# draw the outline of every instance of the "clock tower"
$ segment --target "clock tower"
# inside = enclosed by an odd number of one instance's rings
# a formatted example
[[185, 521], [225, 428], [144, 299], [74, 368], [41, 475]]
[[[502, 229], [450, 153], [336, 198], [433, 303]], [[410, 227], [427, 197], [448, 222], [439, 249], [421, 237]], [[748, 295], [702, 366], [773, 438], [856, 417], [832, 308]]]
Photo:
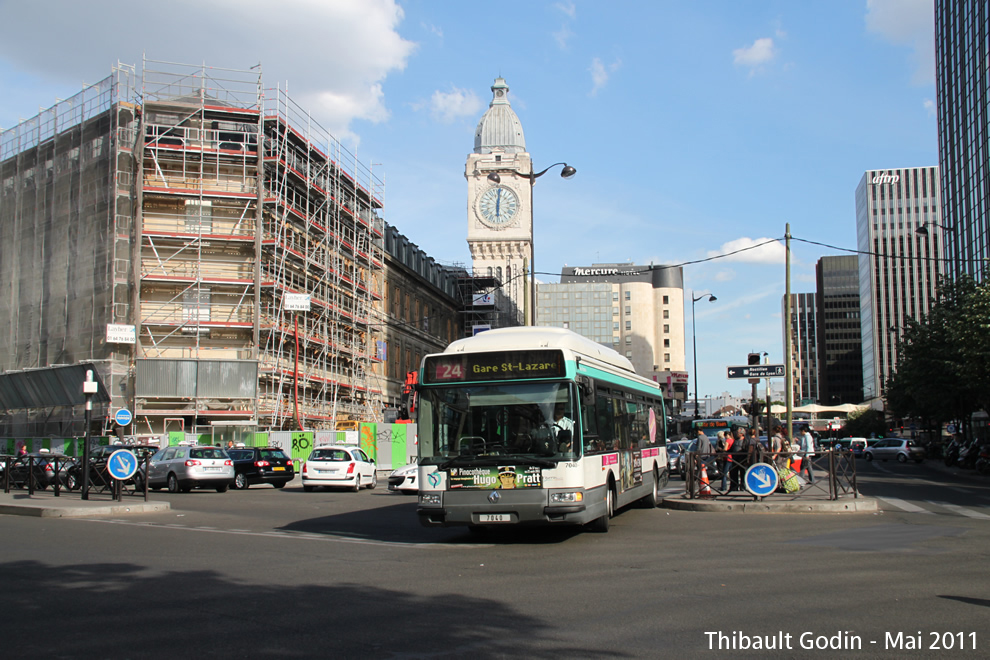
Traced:
[[[507, 98], [509, 89], [504, 79], [498, 77], [491, 88], [494, 98], [476, 128], [473, 153], [469, 154], [466, 162], [468, 231], [467, 240], [471, 254], [474, 276], [495, 276], [502, 284], [502, 291], [515, 305], [517, 322], [525, 324], [524, 310], [529, 310], [531, 319], [535, 301], [530, 299], [533, 257], [533, 229], [531, 185], [532, 161], [526, 150], [522, 126]], [[497, 173], [497, 183], [488, 177]]]

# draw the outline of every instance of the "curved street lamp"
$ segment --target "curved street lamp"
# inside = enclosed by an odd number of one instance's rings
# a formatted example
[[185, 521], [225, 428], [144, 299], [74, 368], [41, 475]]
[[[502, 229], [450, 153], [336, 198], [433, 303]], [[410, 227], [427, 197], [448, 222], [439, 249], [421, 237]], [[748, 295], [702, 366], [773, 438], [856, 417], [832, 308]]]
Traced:
[[692, 290], [692, 333], [694, 372], [694, 394], [695, 402], [694, 419], [700, 419], [698, 407], [699, 403], [698, 398], [698, 380], [697, 357], [696, 334], [695, 311], [695, 303], [707, 296], [709, 302], [713, 302], [717, 300], [716, 296], [709, 293], [705, 293], [697, 297], [694, 297]]
[[[559, 165], [563, 166], [560, 175], [563, 179], [568, 179], [574, 176], [578, 170], [564, 162], [557, 162], [538, 172], [521, 172], [514, 170], [500, 170], [504, 173], [511, 174], [530, 180], [530, 236], [535, 239], [533, 228], [534, 216], [534, 205], [533, 188], [537, 179], [545, 174], [551, 169]], [[528, 285], [524, 283], [524, 307], [525, 325], [530, 326], [535, 325], [536, 294], [535, 287], [535, 244], [531, 253], [529, 268], [534, 274], [531, 281]], [[487, 180], [495, 184], [500, 184], [501, 178], [498, 171], [492, 171], [487, 176]], [[532, 306], [526, 304], [527, 300], [532, 300]]]

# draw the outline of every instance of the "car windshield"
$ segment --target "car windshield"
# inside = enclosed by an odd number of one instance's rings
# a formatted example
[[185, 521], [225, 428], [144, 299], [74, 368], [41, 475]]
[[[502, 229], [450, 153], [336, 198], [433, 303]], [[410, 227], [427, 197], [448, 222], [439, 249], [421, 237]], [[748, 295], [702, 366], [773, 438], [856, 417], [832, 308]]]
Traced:
[[262, 449], [260, 453], [261, 458], [266, 460], [273, 459], [277, 459], [284, 460], [286, 457], [282, 450], [278, 449]]
[[352, 459], [348, 452], [340, 449], [314, 449], [310, 455], [309, 460], [340, 461], [348, 461]]
[[457, 458], [492, 458], [509, 455], [522, 459], [544, 460], [548, 458], [571, 459], [579, 454], [580, 448], [575, 436], [578, 432], [572, 397], [567, 383], [513, 383], [515, 384], [429, 388], [422, 393], [420, 401], [419, 430], [421, 442], [420, 455], [424, 458], [446, 459]]
[[189, 456], [193, 459], [224, 459], [228, 458], [224, 450], [217, 448], [194, 448], [190, 450]]

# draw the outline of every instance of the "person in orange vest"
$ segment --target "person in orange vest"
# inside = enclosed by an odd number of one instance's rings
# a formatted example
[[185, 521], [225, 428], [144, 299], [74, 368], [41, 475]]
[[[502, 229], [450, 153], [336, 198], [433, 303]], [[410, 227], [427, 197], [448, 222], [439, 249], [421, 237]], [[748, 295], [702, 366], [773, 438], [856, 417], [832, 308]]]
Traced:
[[720, 432], [720, 445], [717, 445], [716, 449], [722, 456], [720, 464], [722, 474], [720, 488], [721, 492], [727, 492], [727, 485], [729, 476], [729, 472], [732, 466], [732, 461], [731, 450], [735, 440], [731, 431]]

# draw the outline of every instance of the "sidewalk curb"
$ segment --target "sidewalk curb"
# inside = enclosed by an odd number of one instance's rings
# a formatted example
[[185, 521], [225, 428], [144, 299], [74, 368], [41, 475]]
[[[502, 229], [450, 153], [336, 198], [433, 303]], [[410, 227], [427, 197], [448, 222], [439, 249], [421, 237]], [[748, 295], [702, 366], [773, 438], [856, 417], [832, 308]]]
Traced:
[[761, 513], [874, 513], [880, 510], [876, 498], [864, 497], [860, 498], [820, 501], [815, 500], [778, 502], [770, 501], [746, 501], [742, 500], [730, 501], [672, 498], [664, 498], [662, 507], [676, 510], [706, 512]]
[[15, 515], [48, 518], [77, 518], [114, 516], [130, 514], [162, 512], [171, 510], [170, 502], [156, 502], [92, 504], [77, 504], [65, 506], [54, 506], [50, 504], [35, 501], [15, 504], [4, 503], [0, 505], [0, 515]]

